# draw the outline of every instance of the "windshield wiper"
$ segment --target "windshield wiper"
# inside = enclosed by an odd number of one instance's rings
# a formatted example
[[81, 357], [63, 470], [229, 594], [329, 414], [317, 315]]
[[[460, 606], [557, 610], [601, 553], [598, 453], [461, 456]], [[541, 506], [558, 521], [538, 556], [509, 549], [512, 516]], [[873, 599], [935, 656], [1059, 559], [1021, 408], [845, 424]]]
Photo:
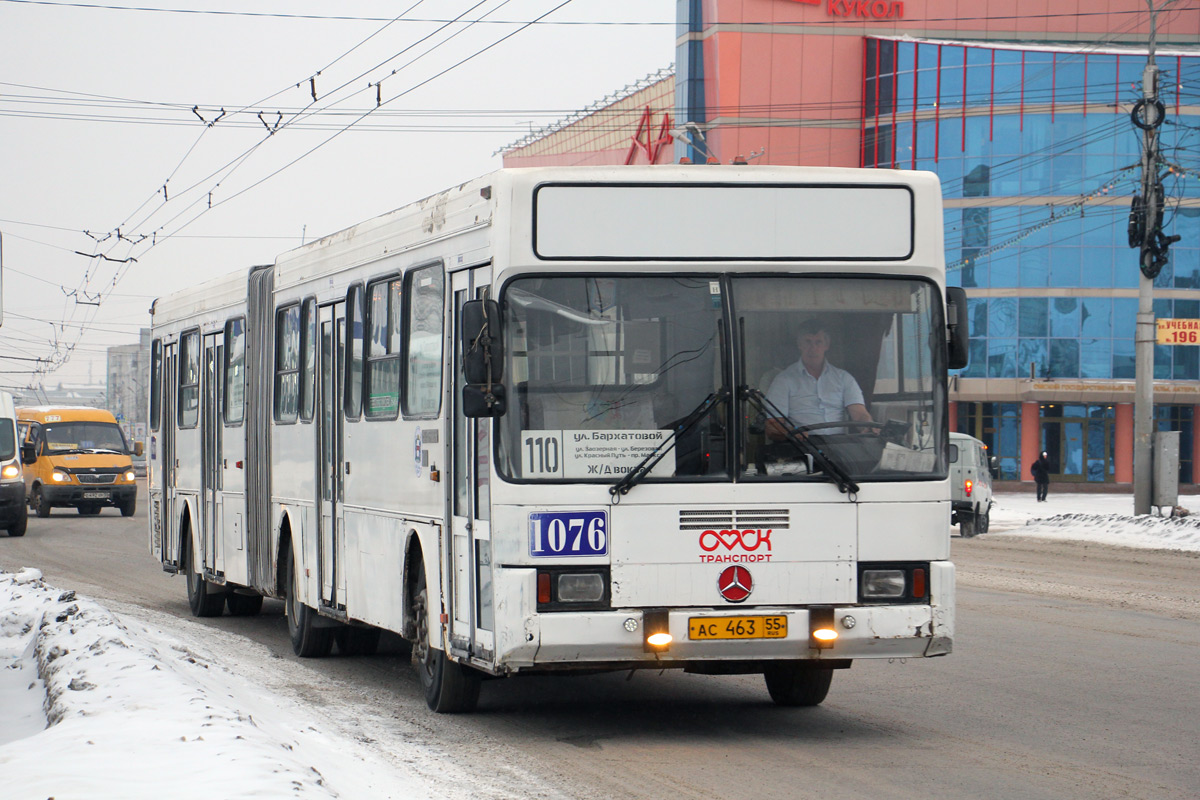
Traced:
[[[816, 465], [835, 482], [841, 492], [856, 495], [860, 487], [839, 464], [807, 437], [799, 437], [785, 424], [783, 428], [786, 441], [802, 453], [811, 455]], [[752, 404], [758, 411], [768, 418], [787, 420], [787, 415], [783, 413], [758, 390], [744, 384], [740, 389], [741, 396]]]
[[727, 389], [710, 394], [691, 412], [679, 422], [663, 440], [633, 468], [608, 490], [613, 497], [624, 496], [647, 474], [652, 470], [673, 447], [677, 438], [688, 431], [704, 418], [715, 404], [729, 396]]

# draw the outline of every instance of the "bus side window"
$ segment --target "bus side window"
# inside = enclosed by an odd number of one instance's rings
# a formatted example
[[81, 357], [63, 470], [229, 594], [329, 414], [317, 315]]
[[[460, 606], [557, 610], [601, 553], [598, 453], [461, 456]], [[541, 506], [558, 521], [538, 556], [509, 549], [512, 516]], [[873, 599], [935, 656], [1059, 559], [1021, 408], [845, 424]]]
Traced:
[[404, 301], [406, 305], [404, 339], [404, 393], [403, 412], [407, 417], [422, 416], [436, 417], [441, 408], [442, 356], [444, 313], [444, 278], [441, 262], [410, 271], [406, 278], [407, 284]]
[[275, 344], [274, 417], [278, 423], [291, 423], [297, 421], [299, 401], [300, 335], [299, 314], [300, 308], [297, 303], [276, 310]]
[[178, 411], [178, 423], [181, 428], [192, 428], [198, 424], [199, 414], [200, 352], [199, 330], [194, 330], [181, 336], [181, 348]]
[[349, 288], [347, 296], [345, 346], [346, 366], [345, 375], [344, 412], [347, 419], [356, 420], [362, 415], [364, 360], [364, 316], [363, 289], [362, 284], [355, 284]]
[[150, 407], [150, 418], [149, 422], [151, 430], [158, 431], [160, 427], [161, 405], [162, 361], [162, 347], [160, 338], [152, 341], [151, 354]]

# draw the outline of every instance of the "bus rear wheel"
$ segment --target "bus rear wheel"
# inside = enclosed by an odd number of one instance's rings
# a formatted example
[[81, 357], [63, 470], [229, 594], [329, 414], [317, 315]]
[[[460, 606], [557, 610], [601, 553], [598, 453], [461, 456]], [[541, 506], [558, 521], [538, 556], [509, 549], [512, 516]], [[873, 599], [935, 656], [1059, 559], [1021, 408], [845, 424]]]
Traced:
[[292, 556], [290, 551], [285, 554], [286, 581], [285, 616], [294, 653], [303, 658], [326, 657], [332, 649], [334, 628], [316, 626], [316, 613], [299, 599], [298, 580]]
[[767, 667], [763, 674], [770, 697], [777, 705], [793, 707], [809, 707], [819, 705], [826, 697], [832, 681], [833, 669], [816, 668], [805, 665], [792, 663], [784, 663]]
[[412, 662], [420, 679], [428, 708], [439, 713], [451, 713], [472, 712], [476, 707], [480, 691], [481, 677], [475, 670], [450, 660], [443, 651], [433, 647], [429, 626], [428, 595], [423, 564], [417, 575], [413, 605], [416, 635], [412, 647]]

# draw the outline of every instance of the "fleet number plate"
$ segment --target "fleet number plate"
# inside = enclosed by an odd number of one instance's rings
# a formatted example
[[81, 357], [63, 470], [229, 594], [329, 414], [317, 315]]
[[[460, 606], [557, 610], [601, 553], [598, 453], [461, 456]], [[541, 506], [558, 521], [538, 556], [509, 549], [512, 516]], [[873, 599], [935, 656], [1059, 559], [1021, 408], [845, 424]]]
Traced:
[[109, 499], [110, 496], [108, 492], [84, 492], [82, 495], [83, 499]]
[[787, 637], [787, 616], [775, 616], [723, 617], [689, 617], [689, 640], [783, 638]]

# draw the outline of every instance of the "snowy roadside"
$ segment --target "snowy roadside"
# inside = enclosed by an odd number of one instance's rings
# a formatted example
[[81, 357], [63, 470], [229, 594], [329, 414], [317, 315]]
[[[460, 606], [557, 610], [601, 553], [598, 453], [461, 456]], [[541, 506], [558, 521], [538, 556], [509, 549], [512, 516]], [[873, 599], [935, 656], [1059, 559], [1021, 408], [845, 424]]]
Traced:
[[320, 729], [278, 697], [248, 683], [181, 644], [127, 618], [119, 618], [97, 603], [44, 584], [39, 570], [26, 568], [16, 573], [0, 572], [0, 771], [5, 800], [84, 799], [93, 800], [174, 797], [417, 798], [445, 796], [413, 775], [401, 774], [390, 764], [382, 763], [355, 742]]
[[1038, 503], [1033, 493], [1000, 493], [995, 495], [988, 536], [1007, 535], [1090, 542], [1137, 548], [1200, 551], [1200, 495], [1179, 496], [1179, 503], [1192, 513], [1187, 517], [1133, 516], [1133, 499], [1131, 494], [1082, 493], [1052, 492], [1045, 502]]

